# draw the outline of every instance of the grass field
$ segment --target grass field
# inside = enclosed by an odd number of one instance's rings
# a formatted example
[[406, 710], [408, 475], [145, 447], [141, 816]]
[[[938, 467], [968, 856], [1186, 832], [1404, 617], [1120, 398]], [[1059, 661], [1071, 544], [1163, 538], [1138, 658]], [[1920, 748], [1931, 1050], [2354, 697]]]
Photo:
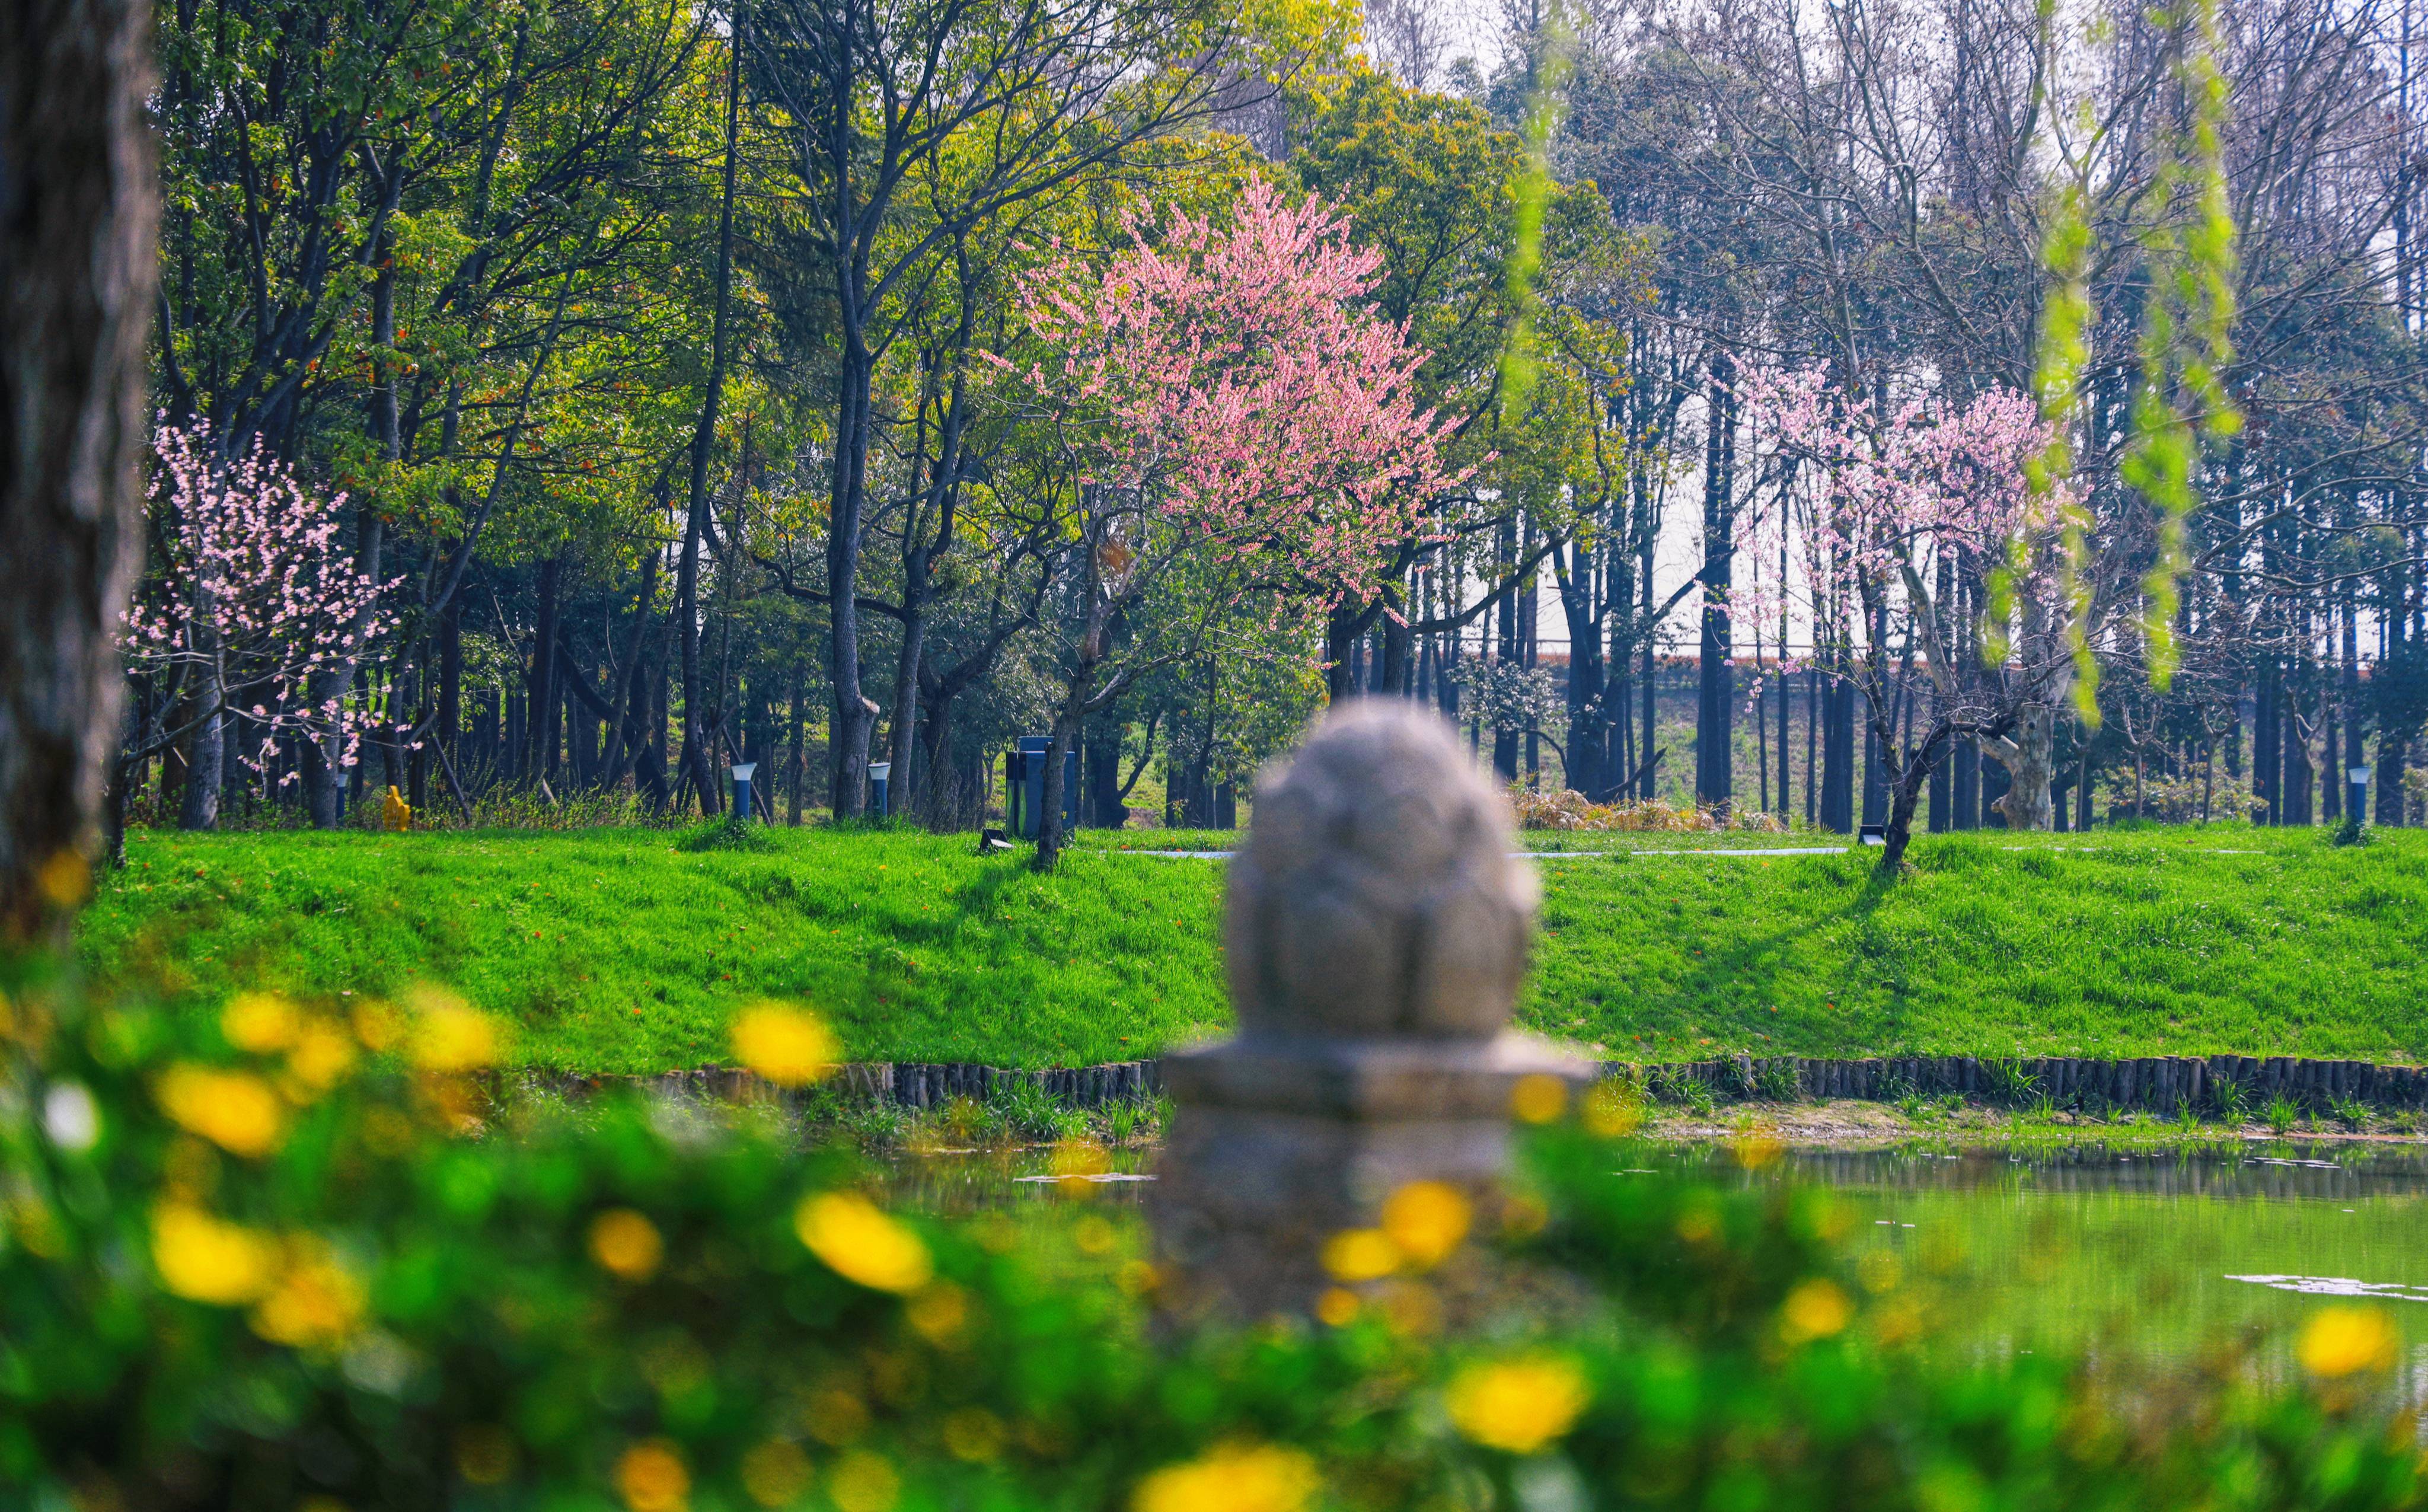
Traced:
[[[1118, 849], [1229, 844], [1237, 835], [1091, 834], [1052, 878], [1034, 877], [1017, 856], [979, 859], [967, 837], [771, 830], [765, 851], [681, 851], [664, 830], [451, 834], [137, 834], [82, 925], [82, 958], [102, 985], [209, 1008], [238, 985], [270, 985], [329, 1001], [443, 982], [516, 1022], [520, 1061], [582, 1071], [636, 1072], [726, 1060], [721, 1026], [737, 1004], [765, 995], [807, 999], [835, 1020], [854, 1058], [1074, 1065], [1146, 1055], [1227, 1025], [1219, 951], [1222, 863], [1121, 854]], [[2296, 1054], [2414, 1060], [2428, 1055], [2428, 832], [2383, 832], [2369, 847], [2333, 848], [2324, 832], [2220, 828], [2032, 837], [1993, 833], [1918, 839], [1910, 878], [1878, 889], [1863, 854], [1734, 858], [1648, 855], [1696, 838], [1663, 835], [1529, 837], [1613, 854], [1546, 859], [1543, 931], [1521, 1017], [1529, 1027], [1630, 1060], [1719, 1054]]]

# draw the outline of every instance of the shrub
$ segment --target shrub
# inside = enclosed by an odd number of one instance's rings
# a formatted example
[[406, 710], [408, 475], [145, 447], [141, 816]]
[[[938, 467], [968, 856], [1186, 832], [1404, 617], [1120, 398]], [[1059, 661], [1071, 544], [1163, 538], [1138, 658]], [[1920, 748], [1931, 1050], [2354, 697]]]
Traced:
[[246, 997], [212, 1024], [125, 1003], [87, 1011], [55, 982], [33, 981], [8, 1000], [7, 1092], [20, 1114], [0, 1126], [8, 1241], [0, 1256], [0, 1471], [17, 1506], [434, 1508], [1125, 1508], [1534, 1504], [1548, 1485], [1575, 1505], [1865, 1507], [1953, 1504], [2402, 1507], [2420, 1504], [2419, 1453], [2366, 1390], [2392, 1359], [2383, 1316], [2355, 1309], [2303, 1350], [2310, 1386], [2272, 1393], [2237, 1359], [2150, 1397], [2042, 1355], [1980, 1363], [1935, 1356], [1918, 1300], [1862, 1286], [1840, 1247], [1852, 1218], [1824, 1192], [1607, 1176], [1644, 1160], [1571, 1124], [1534, 1134], [1518, 1195], [1483, 1212], [1436, 1192], [1426, 1235], [1361, 1231], [1386, 1274], [1317, 1302], [1321, 1324], [1190, 1325], [1155, 1309], [1162, 1279], [1083, 1203], [1027, 1224], [1001, 1213], [950, 1225], [885, 1212], [848, 1151], [796, 1149], [770, 1118], [713, 1118], [625, 1094], [514, 1113], [485, 1103], [472, 1074], [495, 1045], [484, 1018], [445, 998], [332, 1014]]

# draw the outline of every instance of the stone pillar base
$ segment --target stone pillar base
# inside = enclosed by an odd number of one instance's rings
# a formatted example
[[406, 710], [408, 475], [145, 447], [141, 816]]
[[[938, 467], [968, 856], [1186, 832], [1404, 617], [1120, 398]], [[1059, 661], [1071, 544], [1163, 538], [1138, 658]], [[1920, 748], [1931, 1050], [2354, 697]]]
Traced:
[[1551, 1076], [1581, 1089], [1596, 1068], [1527, 1036], [1505, 1033], [1490, 1040], [1344, 1039], [1255, 1035], [1173, 1056], [1165, 1063], [1166, 1083], [1176, 1104], [1152, 1200], [1159, 1247], [1182, 1296], [1245, 1316], [1304, 1310], [1331, 1281], [1320, 1262], [1323, 1243], [1344, 1229], [1372, 1225], [1386, 1198], [1410, 1181], [1437, 1180], [1487, 1199], [1507, 1165], [1512, 1092], [1526, 1076]]

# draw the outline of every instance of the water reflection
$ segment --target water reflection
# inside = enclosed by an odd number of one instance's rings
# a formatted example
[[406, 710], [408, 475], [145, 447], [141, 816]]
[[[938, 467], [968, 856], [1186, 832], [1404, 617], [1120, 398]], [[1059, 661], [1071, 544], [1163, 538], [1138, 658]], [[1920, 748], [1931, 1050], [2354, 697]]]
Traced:
[[[1984, 1358], [2053, 1348], [2121, 1363], [2190, 1361], [2224, 1340], [2247, 1345], [2261, 1373], [2290, 1375], [2290, 1338], [2319, 1307], [2363, 1298], [2386, 1304], [2403, 1340], [2411, 1397], [2428, 1399], [2428, 1308], [2406, 1305], [2428, 1301], [2428, 1147], [2272, 1142], [2164, 1149], [2075, 1145], [2045, 1149], [1785, 1150], [1751, 1171], [1728, 1145], [1637, 1146], [1615, 1179], [1667, 1175], [1735, 1188], [1780, 1182], [1829, 1188], [1847, 1202], [1857, 1274], [1883, 1304], [1911, 1308], [1944, 1349]], [[890, 1167], [897, 1200], [938, 1213], [969, 1213], [1087, 1199], [1125, 1228], [1136, 1224], [1152, 1152], [1114, 1150], [1107, 1175], [1129, 1178], [1074, 1187], [1054, 1181], [1050, 1149], [906, 1155]]]

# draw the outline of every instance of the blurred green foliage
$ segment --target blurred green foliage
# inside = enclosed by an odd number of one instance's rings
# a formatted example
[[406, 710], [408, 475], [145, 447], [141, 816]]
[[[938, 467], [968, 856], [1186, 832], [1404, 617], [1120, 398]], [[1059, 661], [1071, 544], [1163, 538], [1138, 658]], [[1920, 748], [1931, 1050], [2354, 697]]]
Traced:
[[[1442, 1259], [1310, 1298], [1317, 1318], [1224, 1326], [1167, 1307], [1179, 1290], [1081, 1200], [1035, 1222], [996, 1214], [951, 1224], [883, 1213], [855, 1154], [796, 1148], [775, 1125], [626, 1097], [517, 1117], [484, 1104], [474, 1075], [497, 1046], [484, 1018], [438, 994], [328, 1018], [269, 997], [236, 998], [216, 1019], [123, 1002], [87, 1008], [59, 976], [21, 970], [8, 990], [4, 1241], [0, 1241], [0, 1500], [40, 1507], [698, 1509], [1130, 1508], [1157, 1512], [1343, 1507], [2390, 1508], [2423, 1504], [2420, 1429], [2382, 1389], [2394, 1362], [2382, 1317], [2331, 1308], [2301, 1341], [2306, 1378], [2271, 1389], [2234, 1354], [2166, 1381], [2132, 1383], [2050, 1356], [1949, 1362], [1926, 1350], [1894, 1279], [1848, 1262], [1846, 1209], [1822, 1192], [1608, 1176], [1633, 1159], [1587, 1128], [1555, 1119], [1534, 1138], [1519, 1186]], [[1468, 1218], [1435, 1202], [1412, 1257], [1456, 1241]]]

